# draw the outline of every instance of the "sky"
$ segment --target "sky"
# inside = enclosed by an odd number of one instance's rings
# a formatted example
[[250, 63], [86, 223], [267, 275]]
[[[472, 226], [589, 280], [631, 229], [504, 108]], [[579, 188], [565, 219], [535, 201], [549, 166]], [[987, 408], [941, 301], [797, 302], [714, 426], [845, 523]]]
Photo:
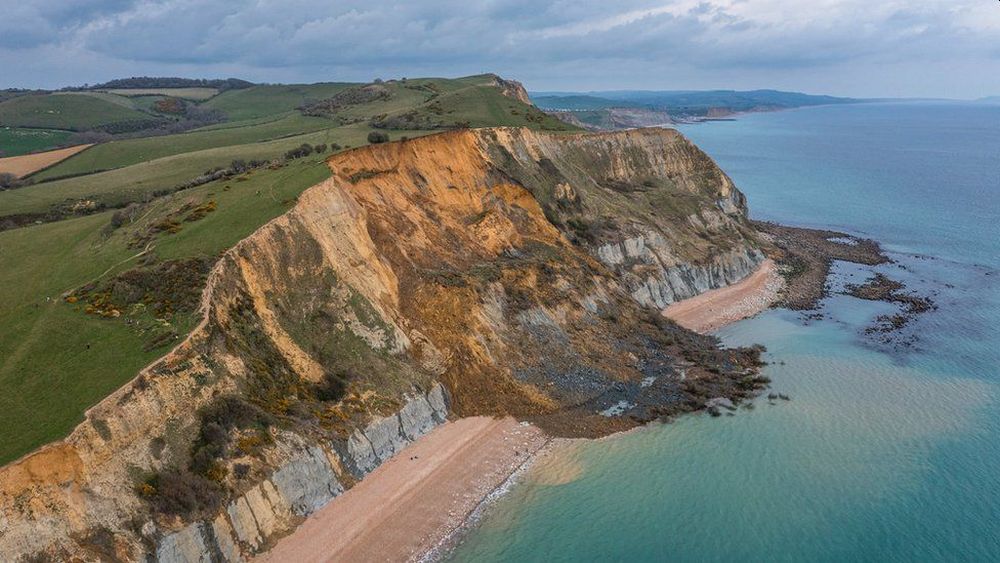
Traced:
[[368, 81], [378, 77], [459, 76], [489, 72], [522, 81], [530, 90], [691, 89], [742, 89], [771, 88], [856, 97], [936, 97], [969, 98], [1000, 94], [1000, 3], [996, 0], [607, 0], [413, 0], [406, 2], [375, 0], [0, 0], [0, 87], [56, 88], [130, 76], [238, 77], [257, 82]]

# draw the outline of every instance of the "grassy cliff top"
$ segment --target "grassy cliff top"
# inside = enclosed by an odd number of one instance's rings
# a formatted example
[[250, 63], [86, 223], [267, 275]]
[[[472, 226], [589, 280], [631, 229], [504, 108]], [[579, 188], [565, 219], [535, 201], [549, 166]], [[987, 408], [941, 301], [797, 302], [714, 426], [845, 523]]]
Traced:
[[[224, 92], [202, 104], [227, 113], [227, 122], [179, 134], [116, 140], [98, 145], [39, 174], [40, 182], [0, 193], [0, 223], [12, 228], [0, 232], [0, 387], [5, 391], [0, 398], [0, 463], [8, 462], [67, 433], [81, 420], [86, 409], [135, 376], [141, 368], [170, 349], [194, 326], [196, 311], [183, 297], [200, 291], [205, 264], [273, 218], [289, 210], [300, 193], [330, 176], [323, 160], [333, 152], [367, 144], [370, 132], [378, 131], [393, 139], [419, 136], [450, 128], [510, 125], [556, 130], [572, 128], [507, 95], [487, 75], [457, 79], [414, 79], [380, 84], [389, 94], [367, 101], [341, 104], [320, 116], [306, 116], [296, 109], [365, 85], [337, 84], [258, 86]], [[12, 108], [47, 107], [64, 120], [57, 123], [37, 121], [35, 125], [59, 128], [95, 123], [106, 117], [146, 115], [130, 106], [136, 99], [108, 94], [51, 94], [18, 97], [0, 104], [0, 116]], [[144, 291], [130, 310], [114, 310], [110, 305], [127, 286], [129, 292]], [[308, 154], [285, 154], [305, 144], [311, 145]], [[224, 173], [207, 183], [205, 173], [218, 169]], [[89, 104], [101, 110], [93, 113], [86, 109]]]

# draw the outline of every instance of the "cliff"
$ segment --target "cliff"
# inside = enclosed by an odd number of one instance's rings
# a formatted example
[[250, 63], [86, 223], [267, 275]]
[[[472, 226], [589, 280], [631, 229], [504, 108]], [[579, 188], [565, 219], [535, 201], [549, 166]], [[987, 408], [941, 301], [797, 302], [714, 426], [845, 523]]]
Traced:
[[493, 85], [500, 89], [503, 95], [507, 96], [529, 105], [533, 105], [525, 88], [519, 81], [508, 79], [504, 79], [497, 75], [489, 75], [493, 81]]
[[658, 314], [662, 304], [740, 279], [762, 258], [756, 233], [748, 223], [743, 196], [709, 158], [675, 131], [652, 129], [593, 135], [546, 134], [520, 129], [463, 130], [348, 151], [329, 157], [332, 178], [304, 192], [293, 208], [226, 252], [213, 267], [202, 300], [203, 320], [184, 343], [87, 413], [86, 421], [65, 439], [0, 470], [0, 552], [10, 556], [120, 560], [240, 560], [258, 551], [449, 415], [508, 414], [534, 421], [556, 435], [596, 436], [703, 407], [712, 398], [744, 399], [761, 388], [756, 350], [718, 348], [716, 340], [684, 330]]

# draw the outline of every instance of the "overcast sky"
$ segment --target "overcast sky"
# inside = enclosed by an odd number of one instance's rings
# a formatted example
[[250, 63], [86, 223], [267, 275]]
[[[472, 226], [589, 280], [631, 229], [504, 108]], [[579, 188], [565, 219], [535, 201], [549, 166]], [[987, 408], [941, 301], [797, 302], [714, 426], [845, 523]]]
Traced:
[[364, 81], [377, 77], [455, 76], [491, 72], [523, 81], [530, 90], [774, 88], [840, 95], [971, 97], [1000, 94], [1000, 3], [996, 0], [605, 0], [601, 1], [475, 0], [413, 0], [407, 3], [378, 0], [0, 0], [0, 87], [59, 87], [136, 75], [172, 75], [196, 77], [234, 77], [271, 82]]

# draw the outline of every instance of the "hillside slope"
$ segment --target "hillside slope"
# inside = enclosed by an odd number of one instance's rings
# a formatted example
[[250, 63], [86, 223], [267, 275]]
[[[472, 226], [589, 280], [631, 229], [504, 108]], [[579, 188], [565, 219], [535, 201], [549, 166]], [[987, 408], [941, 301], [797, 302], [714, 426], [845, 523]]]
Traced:
[[[84, 412], [185, 336], [196, 323], [197, 294], [204, 283], [204, 266], [271, 219], [290, 209], [301, 192], [331, 175], [324, 161], [330, 152], [366, 145], [372, 119], [403, 114], [426, 115], [429, 126], [451, 127], [456, 122], [569, 129], [507, 94], [496, 76], [484, 75], [458, 79], [410, 79], [380, 84], [389, 95], [366, 101], [358, 97], [336, 98], [337, 107], [328, 118], [288, 114], [275, 119], [227, 123], [192, 132], [102, 143], [42, 173], [79, 173], [111, 166], [123, 167], [0, 191], [0, 368], [0, 426], [6, 429], [0, 441], [0, 463], [7, 463], [48, 442], [64, 437], [82, 420]], [[108, 306], [130, 291], [146, 296], [142, 301], [113, 309]], [[433, 131], [378, 129], [392, 138], [416, 137]], [[306, 124], [312, 133], [285, 136]], [[86, 295], [74, 295], [75, 304], [66, 300], [77, 289]], [[312, 154], [302, 151], [304, 142], [313, 146]], [[352, 85], [346, 91], [364, 90], [364, 85]], [[123, 274], [128, 281], [111, 287]], [[512, 96], [511, 82], [503, 81]]]
[[224, 253], [211, 269], [202, 302], [203, 319], [183, 344], [91, 410], [71, 436], [0, 470], [0, 552], [11, 555], [174, 561], [208, 558], [232, 561], [256, 552], [449, 414], [509, 414], [533, 420], [556, 435], [597, 436], [661, 417], [699, 409], [712, 397], [746, 398], [759, 389], [757, 350], [719, 348], [716, 340], [684, 330], [658, 315], [660, 303], [740, 279], [763, 258], [741, 194], [707, 156], [676, 132], [656, 129], [597, 135], [553, 135], [519, 128], [458, 131], [342, 152], [327, 159], [333, 177], [301, 193], [294, 207]]
[[119, 104], [100, 94], [82, 93], [55, 93], [53, 94], [20, 96], [0, 103], [0, 125], [14, 127], [47, 128], [80, 131], [106, 125], [146, 122], [154, 121], [152, 117], [125, 104]]

